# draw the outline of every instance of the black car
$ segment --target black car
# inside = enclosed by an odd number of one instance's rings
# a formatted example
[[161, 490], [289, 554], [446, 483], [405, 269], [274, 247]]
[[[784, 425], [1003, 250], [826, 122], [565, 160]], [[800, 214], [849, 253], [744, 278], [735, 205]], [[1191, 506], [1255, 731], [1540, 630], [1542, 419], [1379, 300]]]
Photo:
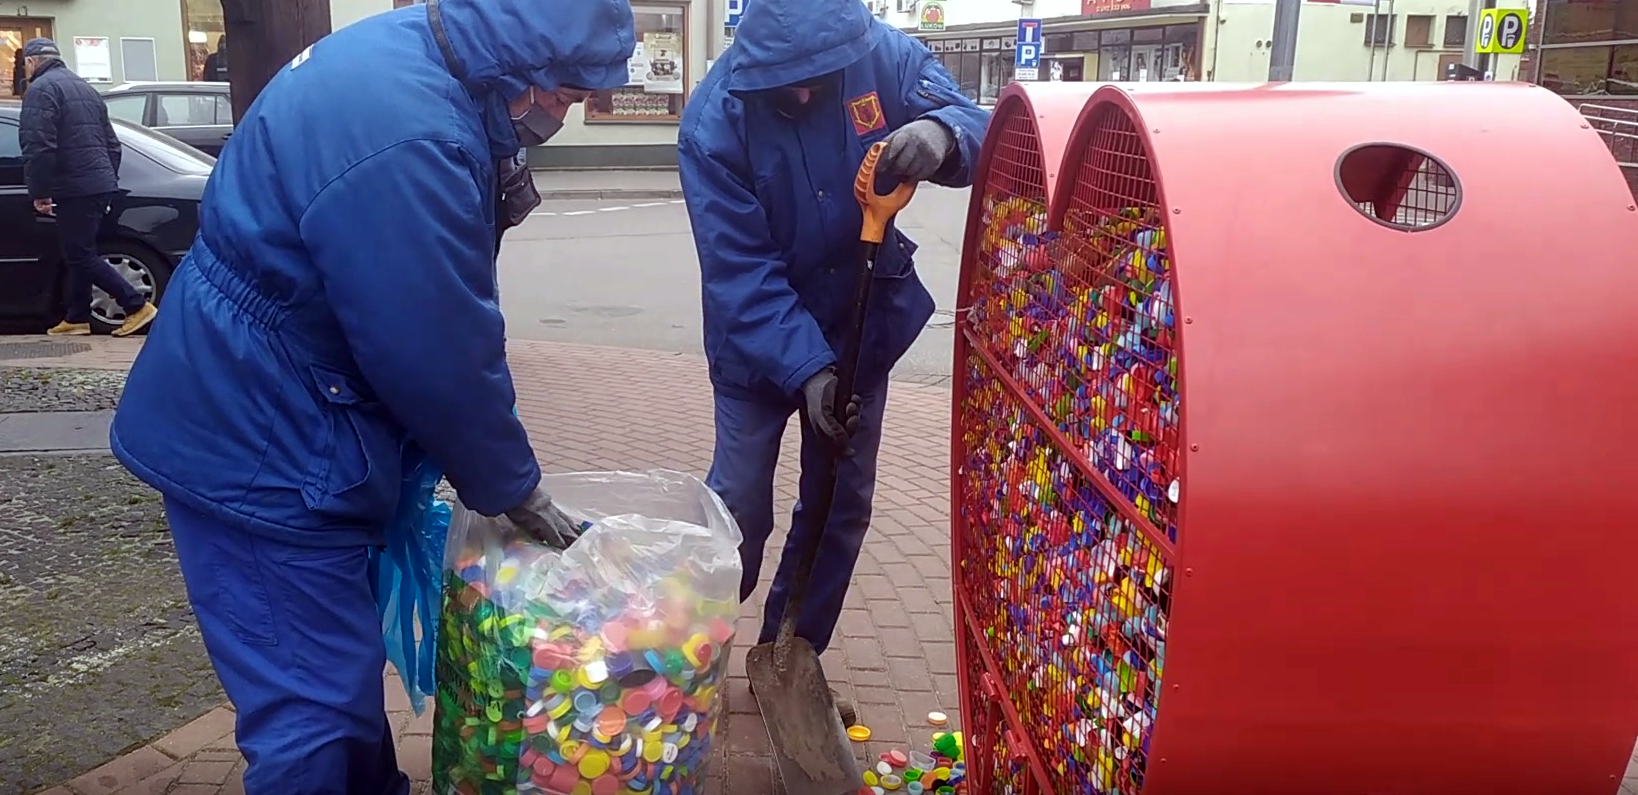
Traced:
[[[216, 160], [163, 134], [119, 120], [112, 121], [124, 149], [119, 175], [120, 191], [103, 226], [99, 245], [102, 256], [153, 301], [158, 303], [170, 275], [192, 243], [198, 229], [200, 200]], [[59, 255], [55, 219], [36, 213], [26, 189], [18, 133], [19, 103], [0, 101], [0, 329], [15, 333], [39, 333], [63, 318], [66, 272]], [[93, 289], [92, 331], [103, 334], [118, 327], [124, 313], [106, 293]]]
[[103, 96], [111, 117], [155, 129], [213, 156], [218, 156], [233, 130], [232, 111], [228, 84], [220, 82], [135, 82], [122, 84], [106, 91]]

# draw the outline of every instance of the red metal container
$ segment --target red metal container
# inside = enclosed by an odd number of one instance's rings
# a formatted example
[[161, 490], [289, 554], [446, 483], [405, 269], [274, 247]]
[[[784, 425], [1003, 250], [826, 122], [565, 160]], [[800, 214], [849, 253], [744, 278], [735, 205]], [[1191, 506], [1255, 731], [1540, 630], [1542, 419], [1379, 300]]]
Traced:
[[997, 107], [973, 194], [958, 297], [952, 465], [954, 577], [969, 779], [974, 793], [1173, 795], [1612, 795], [1638, 739], [1638, 594], [1626, 581], [1638, 560], [1638, 465], [1630, 454], [1638, 440], [1638, 210], [1607, 150], [1572, 107], [1540, 88], [1510, 84], [1163, 85], [1008, 88]]

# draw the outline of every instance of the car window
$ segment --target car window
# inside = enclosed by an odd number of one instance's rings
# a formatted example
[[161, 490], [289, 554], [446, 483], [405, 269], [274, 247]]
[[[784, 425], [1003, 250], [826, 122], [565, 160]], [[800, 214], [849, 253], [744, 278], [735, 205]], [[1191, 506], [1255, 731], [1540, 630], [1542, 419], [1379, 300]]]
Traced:
[[127, 121], [138, 124], [143, 124], [147, 100], [147, 96], [143, 94], [127, 94], [106, 97], [105, 102], [110, 117]]
[[178, 173], [208, 175], [214, 166], [215, 159], [157, 131], [124, 122], [116, 122], [114, 126], [123, 146], [138, 152], [168, 169]]
[[14, 165], [20, 163], [22, 153], [19, 137], [19, 127], [9, 121], [0, 123], [0, 162], [8, 162]]
[[216, 124], [216, 96], [212, 94], [173, 94], [160, 96], [155, 127], [176, 126], [203, 126]]
[[231, 100], [229, 96], [223, 95], [216, 95], [215, 112], [215, 123], [219, 125], [233, 125]]

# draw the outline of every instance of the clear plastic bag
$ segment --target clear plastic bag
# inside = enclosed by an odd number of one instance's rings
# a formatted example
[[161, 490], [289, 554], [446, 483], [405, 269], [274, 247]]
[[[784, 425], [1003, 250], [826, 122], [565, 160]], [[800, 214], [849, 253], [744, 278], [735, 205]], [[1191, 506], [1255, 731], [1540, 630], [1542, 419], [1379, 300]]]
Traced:
[[439, 648], [433, 762], [434, 792], [443, 795], [510, 795], [517, 793], [616, 795], [631, 792], [689, 795], [701, 792], [724, 700], [723, 684], [738, 611], [740, 532], [720, 499], [698, 479], [673, 471], [584, 473], [546, 477], [543, 485], [559, 506], [589, 529], [567, 552], [558, 553], [518, 537], [504, 519], [488, 519], [456, 506], [448, 537]]
[[406, 454], [399, 504], [391, 523], [387, 526], [384, 548], [372, 551], [372, 567], [376, 584], [377, 607], [387, 659], [397, 670], [415, 714], [424, 713], [426, 697], [434, 693], [434, 658], [445, 539], [451, 516], [451, 506], [433, 496], [443, 473], [419, 450], [411, 450]]

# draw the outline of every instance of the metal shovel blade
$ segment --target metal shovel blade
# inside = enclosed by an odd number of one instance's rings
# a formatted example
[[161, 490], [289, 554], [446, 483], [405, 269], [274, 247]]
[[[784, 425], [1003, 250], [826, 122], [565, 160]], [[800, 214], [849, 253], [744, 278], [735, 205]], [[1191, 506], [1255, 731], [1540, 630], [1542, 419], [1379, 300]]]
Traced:
[[780, 649], [777, 642], [755, 646], [747, 654], [746, 668], [760, 712], [764, 719], [787, 795], [853, 795], [863, 786], [860, 771], [815, 649], [802, 637], [787, 638], [788, 647]]

